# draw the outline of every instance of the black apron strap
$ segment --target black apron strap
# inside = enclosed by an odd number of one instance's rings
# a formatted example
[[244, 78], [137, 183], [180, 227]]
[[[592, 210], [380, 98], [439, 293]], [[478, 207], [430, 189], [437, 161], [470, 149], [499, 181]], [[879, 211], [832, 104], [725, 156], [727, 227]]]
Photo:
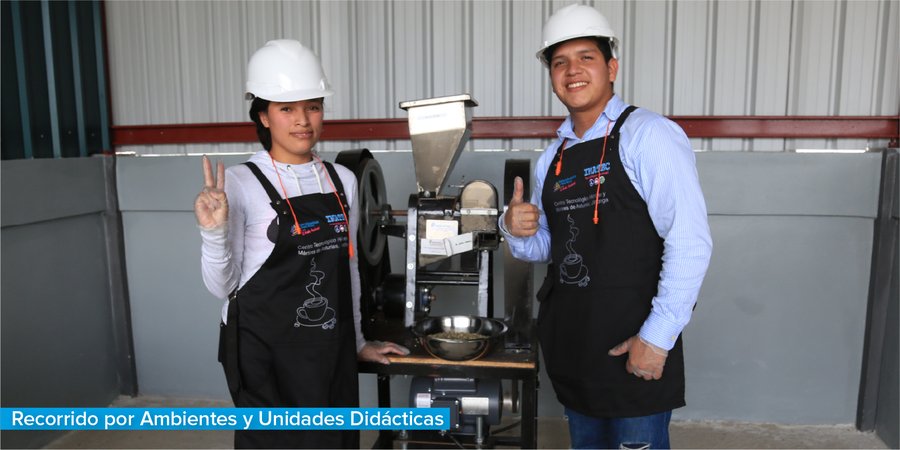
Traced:
[[615, 124], [610, 134], [612, 136], [618, 136], [621, 127], [632, 112], [639, 108], [635, 106], [630, 104], [620, 115]]
[[[349, 205], [344, 191], [344, 187], [336, 170], [332, 164], [328, 162], [323, 161], [323, 163], [326, 168], [331, 179], [335, 189], [340, 198], [343, 205], [345, 209], [349, 211]], [[346, 219], [349, 220], [349, 217]]]
[[220, 323], [219, 361], [223, 366], [228, 387], [233, 400], [236, 401], [242, 385], [240, 373], [238, 353], [238, 327], [237, 298], [236, 291], [229, 296], [227, 311], [227, 323]]
[[260, 169], [253, 163], [248, 161], [244, 163], [251, 171], [260, 182], [273, 203], [278, 202], [282, 200], [281, 196], [274, 187], [269, 181], [262, 173]]

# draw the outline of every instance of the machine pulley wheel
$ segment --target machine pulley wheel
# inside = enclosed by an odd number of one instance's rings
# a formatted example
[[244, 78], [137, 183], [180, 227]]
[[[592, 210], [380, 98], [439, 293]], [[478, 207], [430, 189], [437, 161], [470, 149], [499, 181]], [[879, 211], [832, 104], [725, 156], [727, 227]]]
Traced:
[[386, 245], [386, 235], [380, 231], [380, 215], [386, 204], [387, 195], [383, 173], [379, 164], [367, 149], [344, 151], [340, 152], [335, 161], [353, 171], [356, 176], [358, 184], [357, 200], [359, 205], [360, 215], [357, 243], [360, 255], [360, 261], [371, 266], [377, 266], [382, 263], [382, 258]]

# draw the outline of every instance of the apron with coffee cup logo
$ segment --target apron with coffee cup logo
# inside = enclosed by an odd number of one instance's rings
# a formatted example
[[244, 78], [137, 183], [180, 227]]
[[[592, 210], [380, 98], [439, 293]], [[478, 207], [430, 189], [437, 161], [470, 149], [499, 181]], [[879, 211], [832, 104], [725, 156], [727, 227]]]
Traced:
[[[543, 183], [542, 204], [550, 228], [552, 264], [548, 268], [547, 277], [537, 296], [541, 300], [538, 321], [538, 333], [549, 377], [562, 404], [580, 413], [597, 418], [615, 418], [645, 416], [684, 406], [684, 381], [681, 337], [669, 353], [661, 380], [646, 381], [627, 372], [625, 366], [629, 355], [609, 356], [608, 350], [637, 334], [650, 313], [652, 300], [656, 294], [662, 266], [663, 242], [656, 231], [645, 203], [624, 171], [619, 152], [619, 130], [635, 107], [629, 106], [618, 118], [604, 145], [603, 137], [558, 150]], [[593, 221], [595, 204], [598, 211], [598, 223]], [[559, 172], [555, 170], [561, 156], [563, 160]]]
[[[276, 244], [271, 254], [258, 271], [237, 292], [229, 304], [228, 324], [224, 326], [220, 354], [236, 407], [270, 408], [277, 407], [300, 407], [313, 408], [358, 406], [358, 378], [356, 342], [350, 285], [348, 222], [334, 193], [301, 195], [290, 199], [297, 219], [296, 226], [288, 204], [254, 164], [247, 161], [248, 166], [264, 187], [276, 212], [269, 234]], [[235, 448], [359, 448], [359, 431], [295, 431], [240, 431], [235, 432]], [[345, 210], [349, 211], [340, 179], [331, 163], [324, 163]], [[236, 330], [236, 337], [229, 338], [227, 329]]]

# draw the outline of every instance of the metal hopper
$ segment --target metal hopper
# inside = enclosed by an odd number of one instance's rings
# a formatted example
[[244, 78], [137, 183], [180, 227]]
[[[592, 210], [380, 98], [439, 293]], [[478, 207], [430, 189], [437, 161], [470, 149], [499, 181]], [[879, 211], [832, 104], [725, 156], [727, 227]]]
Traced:
[[408, 119], [418, 191], [426, 196], [437, 196], [448, 174], [452, 171], [461, 151], [471, 135], [471, 123], [472, 117], [471, 108], [479, 104], [467, 94], [411, 101], [401, 102], [399, 107], [408, 111]]

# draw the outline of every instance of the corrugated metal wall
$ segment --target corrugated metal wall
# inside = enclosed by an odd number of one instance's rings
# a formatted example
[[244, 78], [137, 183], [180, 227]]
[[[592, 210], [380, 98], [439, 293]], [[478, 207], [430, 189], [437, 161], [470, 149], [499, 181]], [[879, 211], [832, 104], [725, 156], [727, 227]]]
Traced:
[[[337, 94], [328, 100], [326, 119], [406, 117], [397, 105], [399, 101], [469, 92], [480, 102], [475, 116], [528, 116], [565, 115], [564, 108], [551, 93], [546, 72], [534, 57], [544, 20], [570, 1], [403, 1], [377, 0], [369, 1], [173, 1], [106, 2], [106, 14], [114, 124], [148, 124], [246, 121], [248, 104], [241, 98], [248, 56], [270, 38], [296, 38], [318, 53]], [[900, 108], [900, 4], [895, 0], [689, 0], [589, 1], [607, 16], [622, 40], [620, 78], [615, 87], [626, 101], [669, 115], [894, 115]], [[778, 151], [799, 148], [859, 148], [883, 146], [885, 142], [763, 139], [695, 139], [695, 149]], [[161, 146], [123, 150], [158, 153], [247, 151], [256, 145], [230, 144], [213, 146]], [[479, 140], [469, 145], [477, 149], [531, 149], [545, 146], [542, 140]], [[409, 142], [324, 142], [325, 151], [364, 146], [373, 149], [409, 149]]]

